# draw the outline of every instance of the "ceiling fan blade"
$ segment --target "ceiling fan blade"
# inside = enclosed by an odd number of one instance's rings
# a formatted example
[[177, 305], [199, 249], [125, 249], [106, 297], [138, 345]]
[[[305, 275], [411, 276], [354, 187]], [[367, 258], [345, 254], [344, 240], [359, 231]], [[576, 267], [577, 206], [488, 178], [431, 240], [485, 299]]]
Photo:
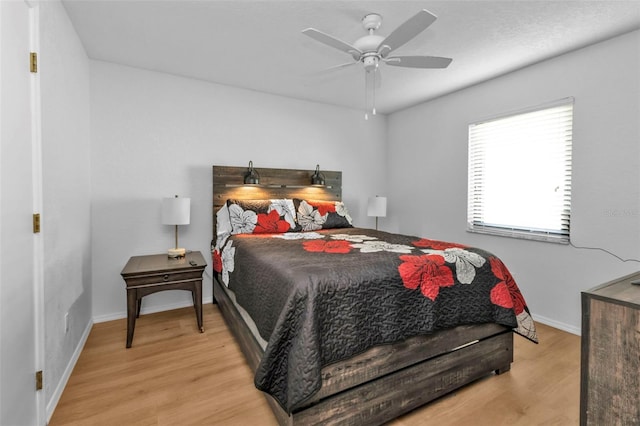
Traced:
[[306, 85], [326, 84], [330, 82], [334, 82], [339, 78], [352, 78], [350, 74], [353, 74], [353, 79], [357, 77], [361, 77], [360, 68], [352, 65], [357, 65], [359, 62], [350, 62], [310, 72], [303, 75], [305, 84]]
[[355, 62], [350, 62], [337, 65], [319, 70], [306, 74], [307, 76], [317, 78], [322, 78], [329, 77], [334, 75], [342, 70], [349, 68], [354, 65], [359, 63], [354, 61]]
[[431, 25], [437, 18], [437, 17], [428, 11], [423, 9], [398, 27], [381, 42], [377, 50], [383, 57], [392, 51], [403, 45]]
[[360, 59], [362, 52], [355, 47], [347, 43], [332, 36], [312, 28], [308, 28], [304, 30], [303, 29], [302, 33], [322, 43], [351, 55], [356, 61]]
[[393, 66], [414, 68], [418, 68], [439, 69], [448, 67], [452, 60], [451, 58], [427, 56], [399, 56], [395, 57], [389, 57], [383, 60], [388, 65]]
[[337, 65], [321, 70], [321, 72], [325, 72], [332, 71], [344, 68], [358, 64], [357, 60], [353, 62], [350, 62]]

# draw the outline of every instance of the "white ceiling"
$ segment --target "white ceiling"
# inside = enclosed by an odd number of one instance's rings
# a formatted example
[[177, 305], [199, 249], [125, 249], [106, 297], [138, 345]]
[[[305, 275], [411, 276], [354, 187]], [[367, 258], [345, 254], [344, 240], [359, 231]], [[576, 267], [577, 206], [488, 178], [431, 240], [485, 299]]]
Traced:
[[382, 84], [376, 93], [376, 109], [382, 113], [390, 113], [572, 50], [640, 28], [640, 0], [594, 1], [483, 1], [336, 1], [314, 0], [281, 1], [213, 0], [185, 1], [155, 0], [63, 0], [64, 5], [90, 58], [280, 95], [360, 109], [364, 108], [364, 70], [356, 66], [330, 71], [319, 71], [350, 61], [350, 56], [301, 34], [302, 29], [312, 27], [350, 43], [365, 34], [359, 21], [366, 13], [375, 12], [382, 15], [383, 21], [378, 33], [385, 36], [423, 8], [439, 17], [428, 29], [393, 53], [400, 55], [426, 55], [452, 57], [454, 62], [446, 69], [428, 70], [381, 66]]

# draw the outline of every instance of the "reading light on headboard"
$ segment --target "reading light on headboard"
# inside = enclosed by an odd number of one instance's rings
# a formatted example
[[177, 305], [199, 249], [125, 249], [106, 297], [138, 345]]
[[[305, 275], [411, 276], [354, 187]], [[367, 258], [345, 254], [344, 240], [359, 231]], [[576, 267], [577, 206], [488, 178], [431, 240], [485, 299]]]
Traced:
[[253, 164], [251, 160], [249, 163], [249, 169], [247, 173], [245, 174], [244, 179], [244, 184], [253, 185], [259, 185], [260, 183], [260, 177], [257, 171], [253, 168]]
[[319, 167], [319, 163], [316, 167], [315, 172], [312, 176], [311, 179], [311, 185], [314, 186], [325, 186], [326, 182], [324, 174], [321, 173]]

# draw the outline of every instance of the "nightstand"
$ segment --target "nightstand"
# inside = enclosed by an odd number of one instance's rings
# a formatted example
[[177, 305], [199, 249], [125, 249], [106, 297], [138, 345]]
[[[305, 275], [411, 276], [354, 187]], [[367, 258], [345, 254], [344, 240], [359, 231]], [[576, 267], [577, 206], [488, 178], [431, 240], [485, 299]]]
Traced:
[[127, 338], [126, 347], [130, 348], [132, 343], [136, 319], [140, 314], [141, 303], [144, 296], [161, 291], [178, 289], [191, 291], [199, 330], [204, 333], [202, 314], [202, 275], [207, 264], [200, 252], [191, 252], [180, 258], [170, 258], [165, 254], [141, 256], [134, 256], [130, 258], [121, 273], [126, 284], [127, 296]]

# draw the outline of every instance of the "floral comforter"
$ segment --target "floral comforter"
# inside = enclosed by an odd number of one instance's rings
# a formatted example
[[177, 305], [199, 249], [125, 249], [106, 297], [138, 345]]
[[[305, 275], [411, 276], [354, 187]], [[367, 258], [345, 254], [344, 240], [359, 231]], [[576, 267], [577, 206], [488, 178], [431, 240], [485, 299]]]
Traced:
[[256, 388], [271, 394], [289, 413], [299, 407], [321, 387], [321, 367], [362, 352], [370, 347], [465, 324], [494, 322], [504, 325], [537, 343], [535, 327], [523, 297], [507, 268], [497, 257], [481, 249], [450, 243], [359, 228], [343, 228], [311, 232], [253, 235], [234, 235], [213, 252], [214, 267], [225, 284], [236, 293], [237, 302], [252, 316], [260, 334], [268, 343], [255, 376]]

